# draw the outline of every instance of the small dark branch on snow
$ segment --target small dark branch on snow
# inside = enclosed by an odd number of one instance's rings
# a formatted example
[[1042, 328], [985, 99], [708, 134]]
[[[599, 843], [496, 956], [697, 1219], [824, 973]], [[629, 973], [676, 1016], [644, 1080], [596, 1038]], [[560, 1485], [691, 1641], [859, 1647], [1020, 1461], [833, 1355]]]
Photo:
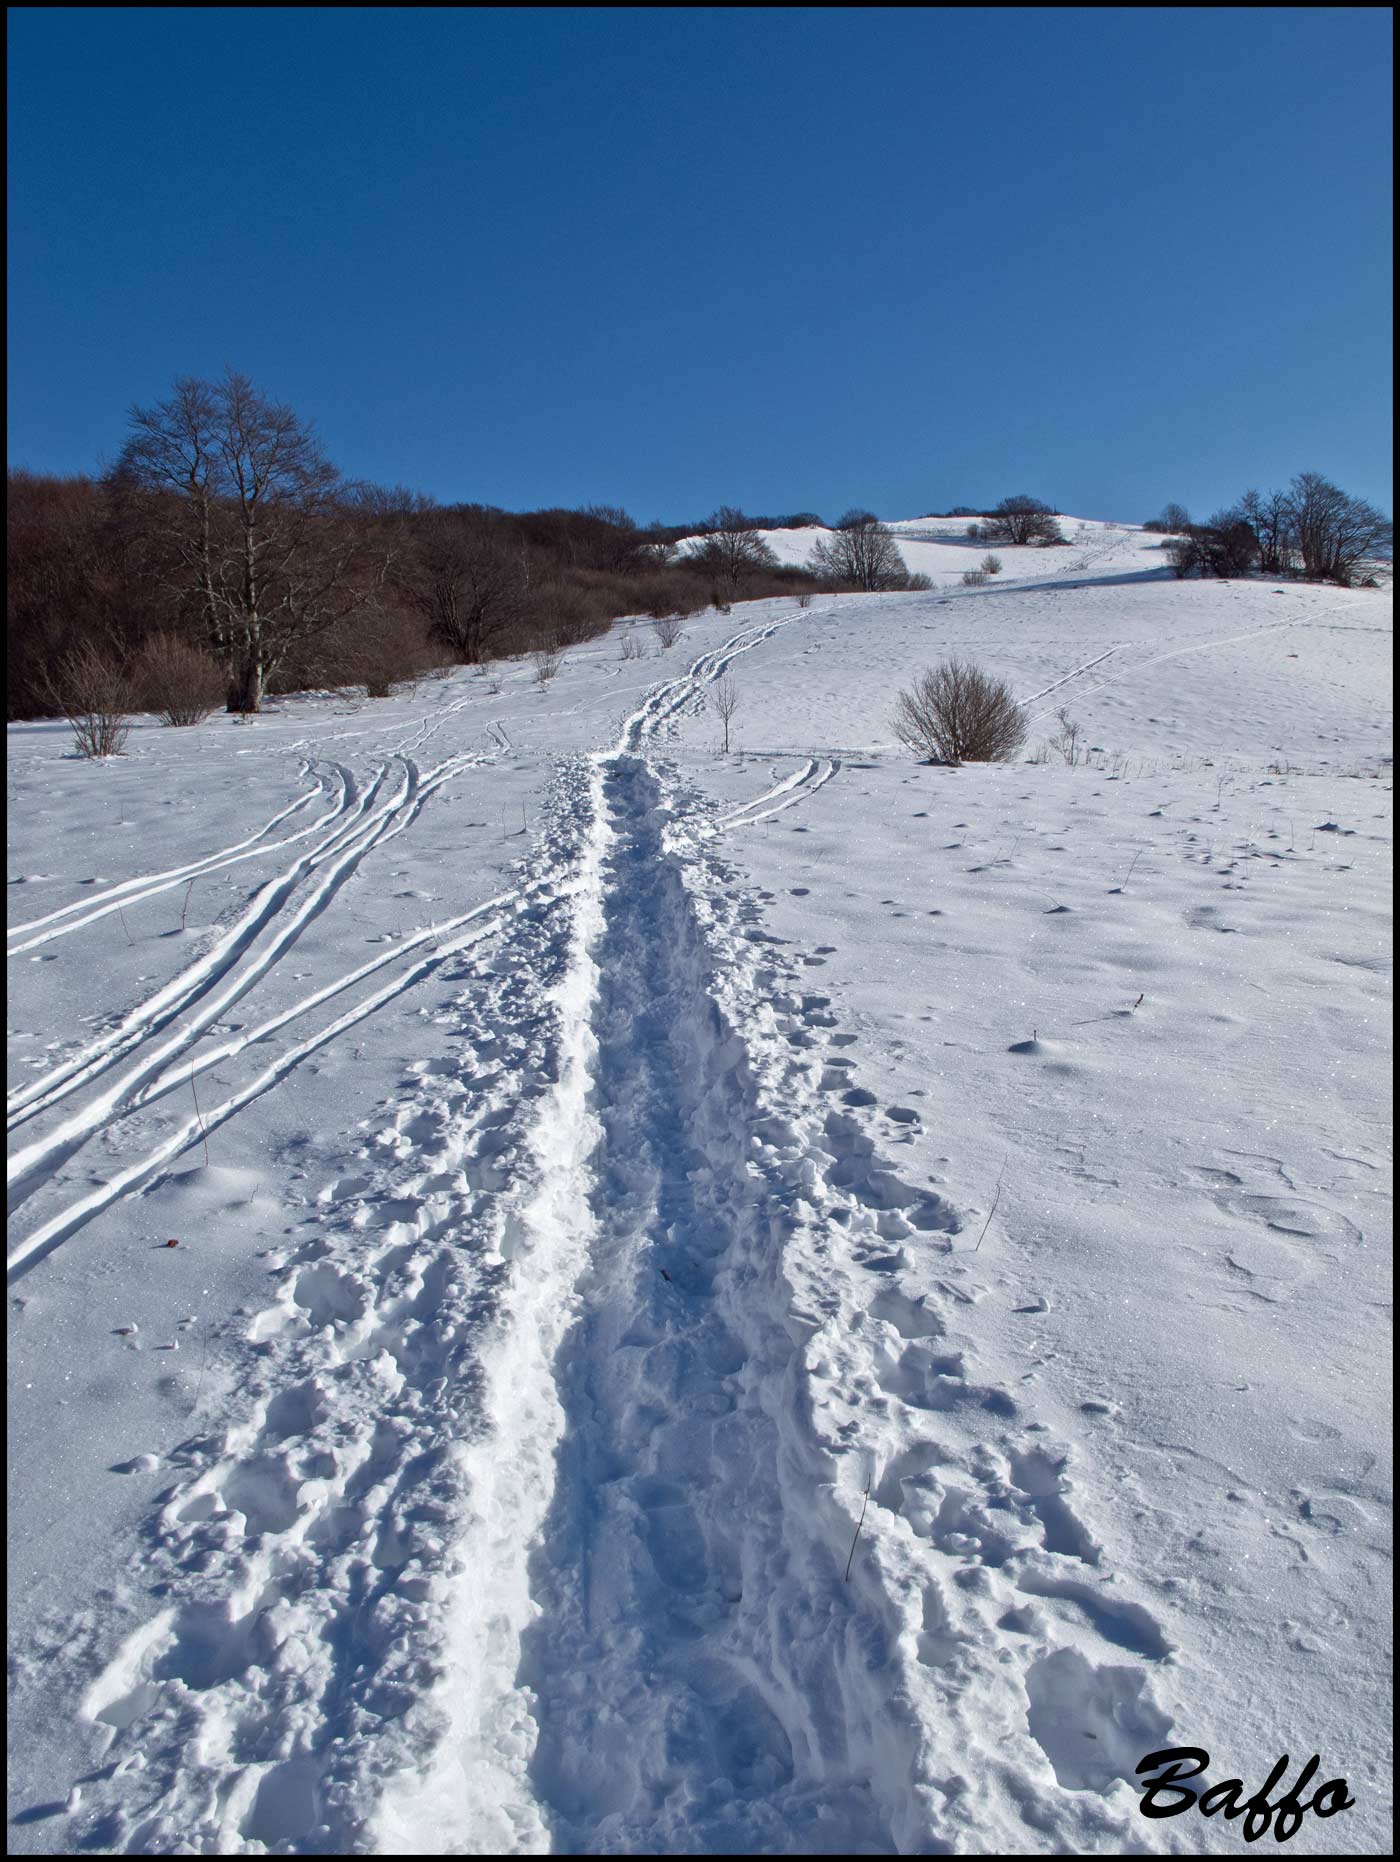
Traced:
[[197, 1091], [195, 1084], [195, 1061], [192, 1056], [190, 1077], [192, 1094], [196, 1113], [203, 1141], [205, 1166], [208, 1167], [210, 1161], [207, 1134], [198, 1100]]
[[851, 1566], [867, 1509], [870, 1489], [870, 1484], [868, 1480], [860, 1517], [853, 1540], [845, 1572], [844, 1581], [849, 1582]]
[[992, 1220], [999, 1202], [1006, 1165], [1009, 1160], [1009, 1152], [1004, 1159], [1002, 1168], [998, 1178], [994, 1198], [983, 1228], [974, 1247], [973, 1252], [978, 1251]]

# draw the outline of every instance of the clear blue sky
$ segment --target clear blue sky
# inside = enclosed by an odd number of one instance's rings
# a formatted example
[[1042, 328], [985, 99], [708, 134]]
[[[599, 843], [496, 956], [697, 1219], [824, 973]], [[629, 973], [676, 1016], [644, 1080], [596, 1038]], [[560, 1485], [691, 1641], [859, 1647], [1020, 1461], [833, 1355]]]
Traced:
[[93, 470], [119, 448], [129, 403], [160, 398], [177, 374], [215, 375], [231, 363], [316, 422], [334, 460], [353, 475], [510, 507], [616, 501], [644, 520], [698, 517], [720, 502], [835, 515], [855, 501], [895, 517], [1029, 490], [1076, 514], [1141, 520], [1175, 498], [1198, 512], [1313, 468], [1390, 508], [1390, 13], [1384, 8], [995, 9], [52, 9], [10, 10], [10, 462], [38, 470]]

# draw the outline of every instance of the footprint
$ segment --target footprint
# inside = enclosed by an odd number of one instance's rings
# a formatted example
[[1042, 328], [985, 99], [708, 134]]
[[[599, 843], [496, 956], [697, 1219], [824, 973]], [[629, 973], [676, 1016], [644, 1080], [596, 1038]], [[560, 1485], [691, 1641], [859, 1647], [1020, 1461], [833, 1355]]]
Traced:
[[1152, 1614], [1140, 1604], [1111, 1595], [1106, 1588], [1081, 1580], [1054, 1577], [1034, 1569], [1026, 1569], [1018, 1575], [1017, 1586], [1023, 1593], [1048, 1599], [1061, 1599], [1074, 1605], [1103, 1639], [1130, 1652], [1154, 1661], [1164, 1660], [1174, 1648]]
[[1075, 1650], [1064, 1648], [1038, 1660], [1026, 1674], [1029, 1730], [1049, 1759], [1059, 1783], [1066, 1790], [1108, 1793], [1120, 1778], [1139, 1788], [1135, 1768], [1144, 1753], [1164, 1747], [1174, 1722], [1146, 1694], [1147, 1678], [1141, 1669], [1125, 1666], [1095, 1666]]

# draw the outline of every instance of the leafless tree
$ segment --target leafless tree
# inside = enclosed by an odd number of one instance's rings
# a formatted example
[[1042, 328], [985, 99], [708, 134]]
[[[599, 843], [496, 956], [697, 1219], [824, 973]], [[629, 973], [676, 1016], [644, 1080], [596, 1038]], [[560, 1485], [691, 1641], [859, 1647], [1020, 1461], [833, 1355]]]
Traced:
[[645, 534], [624, 507], [592, 504], [582, 508], [581, 516], [590, 521], [588, 552], [592, 567], [614, 573], [625, 573], [649, 565], [644, 552]]
[[723, 730], [723, 750], [726, 755], [730, 752], [730, 737], [732, 720], [739, 703], [739, 689], [732, 675], [725, 673], [711, 687], [709, 700], [722, 724]]
[[130, 432], [110, 479], [118, 497], [140, 499], [177, 590], [198, 613], [213, 651], [229, 672], [229, 709], [247, 713], [259, 710], [267, 679], [295, 645], [333, 628], [379, 598], [388, 564], [346, 512], [344, 482], [324, 454], [313, 430], [288, 407], [268, 399], [246, 376], [230, 369], [218, 383], [181, 377], [168, 400], [129, 412]]
[[871, 513], [851, 509], [840, 519], [833, 534], [815, 543], [809, 567], [814, 575], [833, 580], [853, 583], [862, 591], [878, 591], [904, 587], [908, 578], [907, 567], [890, 530]]
[[1296, 476], [1291, 483], [1289, 501], [1292, 534], [1301, 563], [1301, 574], [1310, 579], [1326, 579], [1350, 587], [1363, 560], [1390, 551], [1393, 535], [1391, 521], [1376, 507], [1343, 491], [1320, 474], [1309, 471]]
[[423, 528], [417, 557], [408, 569], [406, 592], [433, 632], [462, 664], [477, 664], [490, 657], [493, 644], [517, 622], [528, 587], [528, 562], [489, 512], [469, 506], [434, 513]]
[[1017, 545], [1057, 543], [1063, 540], [1052, 508], [1041, 500], [1025, 494], [1017, 494], [1002, 500], [989, 514], [978, 534], [987, 541]]
[[1149, 532], [1180, 536], [1185, 534], [1191, 527], [1191, 520], [1185, 508], [1178, 503], [1167, 503], [1158, 517], [1147, 521], [1142, 527]]
[[1294, 517], [1290, 496], [1279, 489], [1264, 495], [1250, 489], [1241, 499], [1239, 509], [1242, 516], [1252, 529], [1258, 546], [1258, 565], [1261, 573], [1272, 576], [1284, 576], [1291, 573], [1296, 559], [1296, 549], [1293, 531]]
[[899, 693], [893, 725], [899, 740], [929, 761], [956, 765], [964, 761], [1007, 761], [1024, 741], [1027, 731], [1026, 716], [1008, 686], [972, 663], [952, 657], [920, 675], [911, 690]]
[[636, 551], [640, 566], [649, 569], [667, 569], [677, 558], [679, 546], [660, 524], [651, 524], [642, 535]]
[[691, 550], [693, 561], [716, 578], [723, 603], [732, 603], [742, 582], [757, 571], [777, 567], [777, 557], [751, 521], [736, 507], [722, 506], [706, 521], [704, 537]]

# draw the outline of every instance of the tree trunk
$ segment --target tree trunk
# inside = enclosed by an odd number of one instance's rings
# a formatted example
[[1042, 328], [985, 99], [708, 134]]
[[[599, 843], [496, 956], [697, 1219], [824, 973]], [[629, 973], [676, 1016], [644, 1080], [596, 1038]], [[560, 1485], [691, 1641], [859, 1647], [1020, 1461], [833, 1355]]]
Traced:
[[264, 671], [260, 656], [255, 651], [249, 653], [234, 665], [227, 706], [229, 713], [256, 713], [260, 711], [263, 689]]

